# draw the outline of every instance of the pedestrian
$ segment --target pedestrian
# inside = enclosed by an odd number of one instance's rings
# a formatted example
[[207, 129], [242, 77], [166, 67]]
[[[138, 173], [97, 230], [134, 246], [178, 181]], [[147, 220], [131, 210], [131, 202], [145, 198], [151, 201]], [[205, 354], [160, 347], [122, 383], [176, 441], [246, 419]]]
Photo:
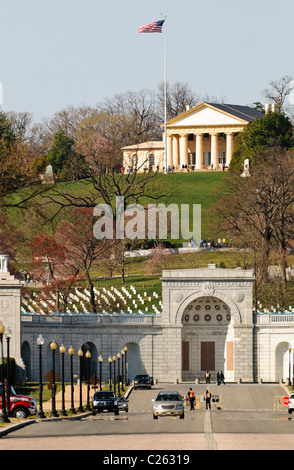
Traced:
[[216, 375], [217, 381], [217, 385], [220, 385], [220, 374], [218, 370]]
[[206, 373], [206, 383], [210, 383], [210, 373], [208, 370]]
[[194, 406], [195, 396], [194, 392], [190, 386], [188, 393], [188, 395], [190, 403], [190, 411], [195, 409]]
[[206, 389], [205, 395], [204, 393], [204, 397], [206, 404], [206, 409], [209, 409], [207, 408], [211, 409], [211, 394], [208, 389], [207, 391]]
[[220, 384], [222, 381], [225, 386], [225, 381], [224, 380], [225, 378], [223, 373], [221, 370], [220, 375]]

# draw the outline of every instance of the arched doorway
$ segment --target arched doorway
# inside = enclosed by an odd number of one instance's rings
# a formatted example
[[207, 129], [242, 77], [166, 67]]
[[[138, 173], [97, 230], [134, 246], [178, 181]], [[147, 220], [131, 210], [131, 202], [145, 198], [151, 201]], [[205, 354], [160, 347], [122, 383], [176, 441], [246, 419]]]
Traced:
[[81, 372], [82, 380], [86, 382], [87, 374], [87, 360], [86, 355], [87, 351], [90, 351], [91, 355], [89, 362], [89, 378], [91, 378], [94, 374], [97, 375], [97, 349], [95, 345], [91, 342], [87, 342], [83, 344], [82, 348], [81, 348], [84, 354], [83, 353]]
[[203, 296], [192, 301], [185, 309], [182, 316], [182, 380], [188, 380], [203, 379], [207, 370], [209, 370], [213, 379], [216, 375], [216, 371], [223, 371], [227, 378], [233, 377], [234, 367], [234, 350], [233, 321], [230, 309], [227, 304], [220, 299], [210, 296]]
[[21, 347], [21, 355], [23, 362], [25, 366], [25, 371], [26, 377], [30, 382], [31, 378], [31, 349], [30, 344], [26, 341], [24, 341]]
[[132, 343], [127, 343], [128, 350], [127, 354], [128, 370], [128, 378], [130, 381], [138, 374], [146, 373], [146, 370], [143, 364], [138, 344], [131, 342]]
[[290, 344], [287, 342], [282, 342], [277, 345], [275, 352], [275, 376], [276, 374], [275, 380], [280, 382], [281, 378], [285, 383], [288, 378], [289, 378], [289, 374], [291, 378], [290, 363], [289, 352]]

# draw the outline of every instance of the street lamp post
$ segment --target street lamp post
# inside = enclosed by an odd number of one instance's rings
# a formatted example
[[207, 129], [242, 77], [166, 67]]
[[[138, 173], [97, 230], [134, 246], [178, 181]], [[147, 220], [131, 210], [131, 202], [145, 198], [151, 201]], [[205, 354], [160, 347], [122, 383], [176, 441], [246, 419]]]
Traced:
[[5, 386], [4, 371], [4, 367], [3, 346], [3, 337], [5, 330], [5, 326], [0, 321], [0, 340], [1, 368], [1, 372], [2, 392], [2, 408], [0, 418], [0, 422], [9, 423], [10, 421], [8, 417], [7, 416], [6, 410], [5, 395]]
[[113, 371], [114, 376], [113, 374], [114, 380], [114, 394], [116, 394], [116, 374], [115, 376], [116, 372], [115, 367], [116, 359], [117, 359], [115, 355], [112, 357], [113, 363], [114, 368], [113, 366], [114, 373]]
[[73, 361], [74, 349], [71, 345], [70, 348], [69, 347], [68, 352], [70, 356], [70, 364], [71, 382], [71, 405], [70, 412], [74, 414], [76, 413], [76, 411], [74, 407], [74, 394], [73, 375]]
[[109, 366], [109, 390], [112, 390], [112, 385], [111, 370], [112, 358], [110, 357], [108, 358]]
[[103, 358], [101, 354], [100, 354], [98, 358], [99, 364], [99, 372], [100, 378], [99, 376], [100, 384], [100, 391], [102, 391], [102, 366]]
[[65, 395], [64, 376], [64, 356], [66, 352], [66, 349], [64, 345], [62, 344], [59, 349], [60, 353], [61, 353], [62, 363], [62, 409], [61, 413], [63, 416], [67, 416], [67, 414], [65, 408]]
[[78, 355], [80, 359], [80, 385], [79, 383], [80, 388], [80, 392], [79, 397], [80, 401], [78, 410], [79, 412], [83, 412], [82, 399], [82, 368], [83, 354], [84, 354], [81, 348], [80, 348], [78, 352]]
[[294, 348], [292, 348], [292, 391], [294, 391]]
[[56, 410], [56, 400], [55, 402], [56, 397], [56, 393], [55, 374], [55, 352], [57, 348], [57, 345], [55, 341], [53, 340], [50, 344], [50, 348], [52, 352], [52, 364], [53, 364], [52, 368], [53, 372], [52, 377], [52, 407], [51, 416], [56, 417], [58, 417], [58, 414]]
[[122, 365], [121, 363], [122, 369], [122, 391], [124, 391], [124, 358], [125, 352], [123, 348], [121, 351]]
[[124, 348], [125, 354], [125, 384], [128, 385], [128, 369], [127, 354], [128, 349], [126, 345]]
[[7, 343], [7, 411], [8, 417], [10, 414], [10, 392], [11, 388], [10, 377], [10, 341], [12, 334], [11, 329], [8, 327], [5, 332], [5, 336]]
[[45, 418], [45, 415], [43, 411], [42, 400], [43, 385], [42, 380], [42, 347], [44, 344], [44, 339], [41, 334], [40, 334], [37, 340], [37, 344], [39, 348], [39, 408], [38, 417], [42, 419]]
[[89, 350], [88, 350], [85, 355], [86, 356], [87, 364], [87, 401], [86, 410], [89, 411], [91, 410], [89, 398], [90, 385], [89, 381], [90, 371], [90, 362], [91, 354]]
[[118, 396], [120, 396], [120, 360], [121, 356], [119, 352], [117, 355], [118, 365]]

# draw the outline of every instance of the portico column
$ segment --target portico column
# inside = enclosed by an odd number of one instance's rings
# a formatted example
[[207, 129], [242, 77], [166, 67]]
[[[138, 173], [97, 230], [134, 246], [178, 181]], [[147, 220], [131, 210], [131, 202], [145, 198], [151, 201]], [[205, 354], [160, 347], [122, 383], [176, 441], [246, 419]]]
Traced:
[[211, 133], [211, 162], [213, 165], [213, 169], [215, 170], [219, 168], [218, 148], [218, 134], [216, 133]]
[[167, 137], [167, 166], [170, 167], [168, 166], [172, 167], [173, 163], [173, 154], [172, 141], [172, 137], [173, 136], [169, 135]]
[[196, 134], [196, 170], [204, 169], [203, 168], [203, 134]]
[[182, 165], [188, 165], [188, 135], [186, 134], [180, 136], [180, 164], [182, 168]]
[[226, 136], [226, 165], [229, 166], [231, 159], [233, 151], [233, 134], [231, 133], [227, 133]]
[[173, 138], [173, 164], [176, 168], [179, 164], [180, 166], [179, 153], [179, 137], [178, 135], [174, 135]]

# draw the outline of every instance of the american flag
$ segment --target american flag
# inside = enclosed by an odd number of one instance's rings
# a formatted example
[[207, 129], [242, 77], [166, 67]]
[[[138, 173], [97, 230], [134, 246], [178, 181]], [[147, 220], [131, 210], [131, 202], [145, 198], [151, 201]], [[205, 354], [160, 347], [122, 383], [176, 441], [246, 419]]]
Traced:
[[159, 20], [161, 21], [156, 21], [150, 24], [143, 26], [139, 27], [137, 31], [139, 33], [161, 33], [162, 31], [162, 27], [165, 20]]

